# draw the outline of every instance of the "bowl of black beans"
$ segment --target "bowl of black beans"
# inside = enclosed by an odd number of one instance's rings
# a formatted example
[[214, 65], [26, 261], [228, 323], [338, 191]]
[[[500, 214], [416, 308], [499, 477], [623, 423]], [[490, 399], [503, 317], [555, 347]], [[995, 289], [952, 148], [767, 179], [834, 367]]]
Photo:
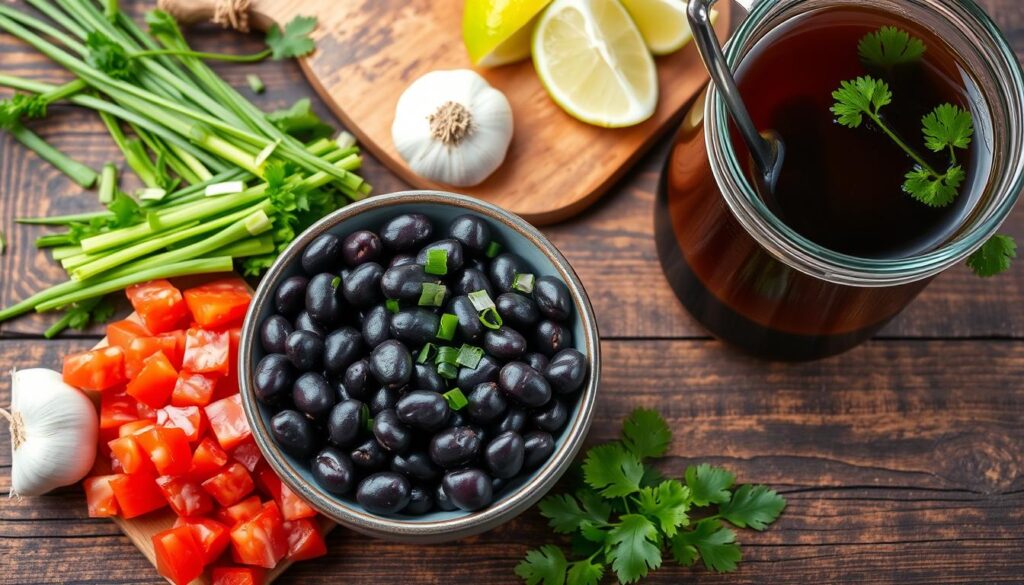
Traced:
[[239, 368], [243, 405], [258, 447], [285, 484], [322, 513], [345, 526], [371, 536], [407, 542], [442, 542], [490, 530], [530, 508], [558, 481], [580, 449], [592, 417], [601, 365], [594, 312], [580, 281], [559, 251], [537, 230], [518, 217], [479, 200], [443, 192], [411, 191], [370, 198], [338, 210], [303, 233], [282, 253], [258, 287], [243, 328]]

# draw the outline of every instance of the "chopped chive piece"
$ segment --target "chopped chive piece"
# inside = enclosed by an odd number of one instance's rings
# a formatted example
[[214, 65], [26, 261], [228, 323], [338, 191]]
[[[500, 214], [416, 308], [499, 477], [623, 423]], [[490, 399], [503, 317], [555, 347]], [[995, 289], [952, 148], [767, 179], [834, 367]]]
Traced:
[[368, 405], [364, 403], [360, 408], [360, 421], [368, 430], [372, 432], [372, 424], [367, 424], [371, 421], [370, 412]]
[[476, 369], [484, 354], [484, 350], [478, 347], [466, 344], [463, 344], [459, 351], [456, 361], [458, 365], [472, 369]]
[[521, 274], [516, 274], [513, 281], [512, 288], [521, 292], [528, 294], [532, 293], [534, 288], [535, 276], [530, 273], [525, 273]]
[[457, 378], [458, 373], [458, 369], [455, 365], [447, 363], [442, 363], [437, 365], [437, 371], [440, 376], [446, 379], [452, 380]]
[[469, 293], [468, 297], [475, 308], [479, 313], [488, 309], [495, 308], [495, 305], [493, 301], [485, 290], [480, 290]]
[[424, 364], [431, 360], [437, 351], [437, 347], [432, 343], [427, 342], [420, 351], [417, 359], [417, 363]]
[[446, 313], [441, 316], [439, 328], [437, 335], [438, 338], [443, 340], [450, 341], [454, 338], [458, 322], [458, 318], [455, 314]]
[[262, 94], [265, 90], [265, 85], [261, 78], [257, 75], [254, 74], [250, 74], [245, 77], [250, 89], [257, 94]]
[[258, 167], [262, 165], [275, 151], [282, 141], [279, 139], [268, 145], [258, 153], [254, 160], [255, 166]]
[[165, 189], [152, 187], [150, 188], [144, 188], [137, 191], [137, 197], [141, 200], [156, 201], [160, 201], [167, 195], [167, 191]]
[[447, 291], [446, 286], [428, 282], [422, 284], [422, 290], [418, 305], [423, 306], [440, 307], [444, 302]]
[[457, 387], [443, 394], [449, 405], [452, 410], [457, 411], [468, 405], [468, 401], [466, 397], [458, 387]]
[[212, 197], [240, 193], [246, 190], [246, 184], [242, 181], [228, 181], [219, 183], [212, 184], [205, 187], [204, 194], [207, 197]]
[[117, 169], [115, 165], [111, 163], [106, 163], [102, 169], [100, 178], [98, 194], [99, 202], [104, 205], [108, 205], [114, 201], [115, 192], [117, 187]]
[[388, 311], [392, 313], [398, 313], [400, 309], [399, 301], [395, 299], [387, 299], [385, 304]]
[[447, 258], [448, 254], [446, 250], [442, 249], [432, 249], [427, 252], [425, 268], [425, 272], [429, 274], [442, 276], [447, 274]]
[[487, 247], [485, 251], [486, 258], [493, 258], [500, 254], [502, 250], [501, 244], [493, 240]]
[[340, 285], [342, 284], [342, 280], [341, 276], [336, 276], [331, 280], [331, 285], [333, 289], [337, 290]]
[[0, 256], [4, 255], [6, 251], [6, 238], [4, 232], [0, 230]]
[[366, 431], [371, 433], [373, 432], [374, 422], [374, 418], [370, 417], [367, 417], [365, 421], [365, 427]]
[[489, 308], [489, 309], [482, 311], [479, 317], [482, 324], [490, 329], [495, 330], [499, 329], [503, 323], [501, 316], [494, 307]]
[[335, 139], [335, 143], [339, 149], [344, 150], [352, 147], [356, 145], [356, 137], [347, 131], [341, 131]]
[[437, 355], [434, 362], [439, 365], [443, 363], [454, 365], [456, 365], [459, 353], [459, 349], [447, 346], [442, 346], [438, 348]]

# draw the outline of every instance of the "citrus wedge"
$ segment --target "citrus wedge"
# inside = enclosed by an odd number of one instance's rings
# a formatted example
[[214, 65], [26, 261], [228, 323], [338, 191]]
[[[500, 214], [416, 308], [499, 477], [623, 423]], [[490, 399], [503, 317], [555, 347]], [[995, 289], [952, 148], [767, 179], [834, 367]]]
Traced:
[[[650, 51], [656, 55], [664, 55], [677, 51], [692, 40], [692, 34], [686, 14], [687, 2], [680, 0], [621, 0], [640, 31]], [[712, 10], [711, 16], [712, 24], [717, 19], [717, 12]]]
[[532, 32], [536, 17], [552, 0], [466, 0], [463, 15], [463, 39], [473, 64], [488, 67], [493, 67], [510, 63], [524, 59], [530, 56]]

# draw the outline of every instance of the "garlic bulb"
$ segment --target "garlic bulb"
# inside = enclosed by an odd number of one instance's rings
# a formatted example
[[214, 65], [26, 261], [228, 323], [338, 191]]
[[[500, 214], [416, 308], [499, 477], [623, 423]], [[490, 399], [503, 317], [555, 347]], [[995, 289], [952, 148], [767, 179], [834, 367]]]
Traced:
[[98, 433], [98, 417], [93, 403], [80, 391], [64, 383], [60, 373], [45, 369], [31, 369], [12, 372], [12, 397], [11, 412], [0, 409], [0, 413], [9, 421], [12, 441], [11, 495], [40, 495], [59, 487], [75, 483], [87, 475], [94, 463]]
[[512, 109], [504, 94], [490, 86], [480, 75], [470, 70], [450, 70], [427, 73], [411, 84], [399, 99], [392, 129], [393, 141], [399, 153], [414, 172], [427, 179], [455, 186], [472, 186], [480, 183], [496, 170], [504, 160], [513, 135]]

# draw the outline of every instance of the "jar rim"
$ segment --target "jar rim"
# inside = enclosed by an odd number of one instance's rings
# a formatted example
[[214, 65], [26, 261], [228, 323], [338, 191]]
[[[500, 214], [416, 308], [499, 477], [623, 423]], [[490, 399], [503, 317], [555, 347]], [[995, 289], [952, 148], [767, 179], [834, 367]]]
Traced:
[[[748, 233], [780, 261], [808, 275], [834, 283], [855, 286], [891, 286], [910, 283], [932, 277], [963, 261], [992, 237], [1008, 216], [1024, 188], [1024, 156], [1005, 156], [1002, 167], [993, 167], [990, 183], [1000, 177], [1011, 177], [993, 197], [991, 207], [962, 234], [931, 251], [896, 259], [880, 259], [855, 256], [838, 252], [817, 244], [793, 230], [771, 211], [751, 184], [729, 136], [729, 114], [724, 100], [713, 84], [709, 86], [705, 108], [706, 131], [705, 138], [713, 173], [733, 214]], [[1009, 77], [998, 76], [996, 86], [1007, 104], [1013, 148], [1019, 155], [1024, 149], [1024, 71], [1005, 37], [986, 12], [972, 0], [931, 0], [954, 5], [978, 25], [991, 42], [989, 48], [999, 60], [992, 66]], [[733, 72], [759, 37], [754, 37], [759, 28], [785, 0], [765, 0], [757, 3], [726, 45], [725, 56]], [[807, 0], [797, 0], [789, 4], [798, 4]]]

